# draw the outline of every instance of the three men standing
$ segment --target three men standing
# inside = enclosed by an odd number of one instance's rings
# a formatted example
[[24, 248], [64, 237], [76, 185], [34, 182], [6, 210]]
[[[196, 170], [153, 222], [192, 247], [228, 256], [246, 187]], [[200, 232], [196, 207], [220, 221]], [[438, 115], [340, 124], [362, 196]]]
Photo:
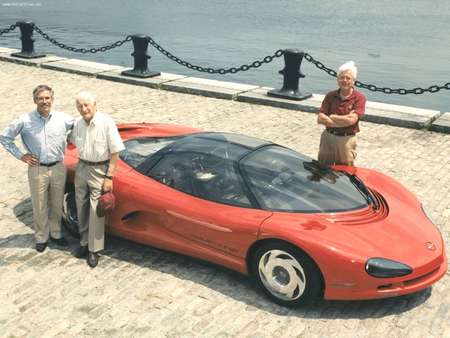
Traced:
[[354, 88], [357, 74], [357, 69], [353, 61], [349, 61], [341, 66], [338, 70], [337, 80], [339, 89], [329, 92], [325, 97], [322, 103], [318, 116], [318, 123], [327, 127], [321, 135], [318, 159], [321, 164], [328, 165], [344, 165], [353, 166], [356, 155], [356, 133], [359, 132], [359, 120], [365, 111], [366, 97]]
[[95, 98], [90, 92], [80, 92], [76, 98], [76, 106], [81, 116], [76, 122], [70, 136], [70, 142], [77, 146], [79, 160], [75, 174], [75, 192], [80, 234], [80, 246], [75, 254], [79, 258], [87, 257], [88, 266], [95, 267], [98, 263], [98, 252], [104, 249], [104, 217], [99, 217], [96, 212], [98, 200], [102, 194], [113, 190], [113, 184], [112, 180], [115, 172], [119, 152], [125, 148], [115, 123], [109, 116], [97, 111]]
[[[0, 142], [5, 148], [9, 152], [18, 159], [28, 164], [28, 176], [33, 212], [33, 223], [35, 234], [36, 247], [37, 252], [43, 252], [46, 248], [49, 239], [60, 246], [68, 246], [67, 241], [62, 237], [61, 228], [61, 223], [63, 199], [65, 190], [66, 172], [63, 162], [67, 136], [74, 123], [74, 118], [61, 112], [52, 111], [51, 108], [54, 101], [54, 92], [48, 85], [38, 85], [33, 92], [33, 100], [36, 105], [36, 109], [28, 113], [24, 114], [7, 126], [0, 136]], [[25, 155], [15, 144], [15, 138], [20, 134], [25, 151]]]

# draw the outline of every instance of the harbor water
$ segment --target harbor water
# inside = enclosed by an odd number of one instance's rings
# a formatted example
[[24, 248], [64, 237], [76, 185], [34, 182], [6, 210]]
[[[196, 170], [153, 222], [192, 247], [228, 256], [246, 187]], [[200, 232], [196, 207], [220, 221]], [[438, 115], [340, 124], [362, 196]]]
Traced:
[[[195, 65], [217, 68], [239, 67], [273, 54], [276, 50], [289, 48], [303, 50], [330, 68], [336, 69], [345, 61], [354, 60], [359, 68], [358, 80], [381, 87], [406, 88], [441, 86], [450, 81], [450, 2], [446, 0], [428, 1], [424, 0], [370, 1], [345, 0], [337, 1], [290, 0], [249, 0], [245, 1], [195, 0], [136, 0], [128, 2], [116, 0], [80, 1], [58, 0], [30, 0], [26, 2], [15, 0], [0, 0], [0, 30], [18, 21], [32, 21], [51, 37], [67, 45], [79, 48], [99, 47], [123, 39], [128, 35], [143, 34], [150, 36], [163, 47], [176, 56]], [[279, 88], [283, 79], [278, 73], [284, 66], [283, 58], [279, 58], [258, 68], [230, 75], [215, 75], [197, 72], [177, 64], [149, 46], [149, 66], [151, 70]], [[64, 50], [52, 45], [35, 32], [35, 50], [62, 56], [131, 67], [133, 63], [131, 42], [104, 53], [78, 54]], [[369, 100], [439, 110], [445, 112], [450, 111], [450, 90], [442, 90], [438, 93], [415, 95], [383, 94], [362, 90]], [[304, 59], [301, 68], [306, 77], [300, 81], [300, 90], [322, 94], [336, 87], [336, 80]], [[21, 49], [19, 28], [0, 37], [0, 46]]]

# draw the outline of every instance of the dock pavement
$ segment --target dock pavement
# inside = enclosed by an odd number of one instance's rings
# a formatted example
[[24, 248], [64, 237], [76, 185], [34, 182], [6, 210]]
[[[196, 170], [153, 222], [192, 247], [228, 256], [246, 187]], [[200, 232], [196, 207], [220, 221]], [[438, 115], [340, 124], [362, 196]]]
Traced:
[[[105, 250], [95, 270], [73, 256], [77, 243], [72, 238], [68, 250], [51, 245], [44, 253], [37, 253], [33, 246], [32, 211], [26, 175], [26, 166], [0, 148], [0, 337], [279, 337], [418, 337], [450, 337], [450, 273], [432, 287], [416, 294], [395, 298], [366, 301], [322, 301], [310, 306], [294, 309], [281, 307], [266, 299], [262, 293], [254, 289], [251, 280], [228, 270], [197, 260], [112, 237], [107, 237]], [[205, 130], [236, 132], [270, 140], [316, 158], [321, 128], [316, 122], [314, 107], [321, 100], [317, 95], [312, 99], [318, 102], [292, 104], [281, 100], [277, 104], [257, 101], [265, 100], [262, 87], [242, 87], [238, 95], [234, 92], [237, 86], [184, 78], [184, 84], [172, 83], [178, 90], [164, 87], [161, 80], [157, 87], [113, 79], [116, 68], [102, 70], [103, 75], [70, 71], [71, 62], [82, 68], [91, 68], [93, 64], [55, 59], [49, 62], [66, 62], [66, 71], [57, 63], [51, 66], [22, 64], [8, 60], [7, 49], [0, 52], [0, 130], [25, 111], [33, 110], [32, 91], [37, 84], [49, 84], [55, 91], [54, 109], [77, 116], [73, 98], [81, 89], [93, 92], [97, 98], [98, 109], [112, 115], [116, 122], [153, 122], [183, 124]], [[446, 115], [441, 112], [426, 112], [410, 107], [399, 108], [371, 103], [370, 114], [375, 118], [360, 122], [357, 165], [378, 170], [395, 178], [413, 192], [429, 209], [445, 240], [447, 254], [450, 250], [450, 136], [443, 128], [431, 132], [433, 122]], [[401, 128], [399, 119], [410, 121]], [[404, 117], [388, 119], [398, 112]], [[251, 99], [241, 99], [239, 95], [246, 95]], [[163, 76], [174, 79], [174, 74]]]

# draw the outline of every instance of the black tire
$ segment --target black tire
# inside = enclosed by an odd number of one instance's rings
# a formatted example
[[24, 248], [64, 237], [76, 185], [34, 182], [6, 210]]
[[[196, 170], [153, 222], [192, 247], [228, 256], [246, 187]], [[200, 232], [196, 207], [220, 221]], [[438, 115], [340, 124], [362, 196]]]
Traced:
[[278, 304], [291, 307], [305, 305], [310, 303], [322, 296], [323, 292], [323, 280], [320, 271], [312, 259], [302, 251], [294, 246], [284, 242], [268, 242], [257, 248], [250, 263], [252, 275], [258, 285], [265, 293], [269, 298]]
[[75, 198], [75, 191], [70, 191], [65, 194], [64, 199], [63, 205], [62, 222], [63, 227], [69, 232], [69, 234], [75, 238], [80, 238], [79, 231], [76, 205]]

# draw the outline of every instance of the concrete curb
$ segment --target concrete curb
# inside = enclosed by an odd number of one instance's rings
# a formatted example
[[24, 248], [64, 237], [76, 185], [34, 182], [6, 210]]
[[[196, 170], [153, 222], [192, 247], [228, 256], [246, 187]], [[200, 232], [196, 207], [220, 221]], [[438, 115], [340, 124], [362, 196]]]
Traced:
[[[119, 66], [100, 63], [76, 59], [70, 59], [51, 55], [36, 59], [23, 59], [9, 55], [20, 50], [0, 47], [0, 61], [12, 62], [25, 65], [95, 77], [106, 80], [189, 94], [250, 103], [306, 112], [317, 113], [319, 109], [324, 96], [317, 94], [306, 100], [297, 101], [267, 96], [267, 92], [273, 88], [199, 78], [167, 73], [162, 73], [158, 76], [150, 78], [135, 78], [121, 75], [121, 72], [127, 68]], [[387, 104], [369, 101], [366, 106], [366, 112], [362, 120], [369, 122], [413, 129], [425, 129], [437, 132], [450, 134], [450, 113], [444, 113], [437, 111], [405, 106]]]

